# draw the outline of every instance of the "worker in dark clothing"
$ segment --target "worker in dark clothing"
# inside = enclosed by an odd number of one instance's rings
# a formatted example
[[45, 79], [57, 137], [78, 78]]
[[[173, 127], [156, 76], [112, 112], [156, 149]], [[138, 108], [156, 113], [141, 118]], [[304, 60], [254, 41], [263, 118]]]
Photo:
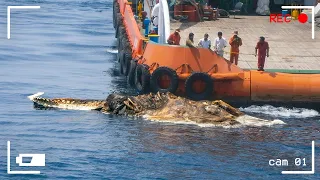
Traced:
[[187, 40], [186, 41], [186, 46], [191, 47], [195, 47], [194, 44], [194, 34], [193, 33], [189, 33], [189, 36]]

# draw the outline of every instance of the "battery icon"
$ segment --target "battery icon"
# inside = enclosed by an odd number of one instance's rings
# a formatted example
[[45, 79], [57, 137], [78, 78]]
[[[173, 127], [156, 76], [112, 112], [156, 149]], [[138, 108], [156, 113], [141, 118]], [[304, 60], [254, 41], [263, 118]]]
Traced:
[[[45, 166], [45, 154], [19, 154], [18, 158], [17, 156], [16, 159], [16, 163], [20, 165], [18, 166]], [[30, 162], [26, 163], [25, 160], [30, 160]]]

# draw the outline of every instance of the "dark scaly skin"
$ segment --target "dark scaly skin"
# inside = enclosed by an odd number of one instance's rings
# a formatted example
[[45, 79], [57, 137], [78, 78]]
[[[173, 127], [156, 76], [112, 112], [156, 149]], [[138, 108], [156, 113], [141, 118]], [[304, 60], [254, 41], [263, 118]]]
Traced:
[[184, 98], [176, 96], [170, 93], [159, 93], [153, 94], [149, 94], [134, 96], [129, 96], [118, 94], [110, 94], [106, 100], [86, 100], [67, 98], [58, 98], [50, 99], [39, 97], [32, 99], [35, 105], [42, 107], [49, 107], [60, 108], [67, 107], [70, 109], [80, 108], [84, 107], [93, 110], [122, 115], [131, 115], [138, 116], [147, 115], [151, 118], [160, 120], [164, 119], [172, 121], [179, 120], [183, 120], [192, 121], [198, 123], [207, 123], [229, 125], [233, 125], [238, 123], [235, 119], [240, 116], [245, 115], [241, 111], [220, 100], [212, 101], [194, 101]]
[[83, 107], [87, 107], [93, 110], [101, 110], [106, 106], [104, 105], [106, 101], [102, 100], [93, 100], [87, 99], [87, 100], [68, 98], [57, 98], [51, 99], [39, 97], [37, 97], [32, 100], [34, 103], [35, 107], [42, 108], [59, 108], [58, 106], [64, 105], [69, 106]]

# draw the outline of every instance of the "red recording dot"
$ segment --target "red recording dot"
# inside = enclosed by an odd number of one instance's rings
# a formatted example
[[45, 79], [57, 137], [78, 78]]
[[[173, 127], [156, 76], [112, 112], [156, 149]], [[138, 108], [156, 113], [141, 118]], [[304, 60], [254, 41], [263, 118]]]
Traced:
[[306, 23], [308, 19], [308, 16], [306, 14], [302, 13], [298, 16], [298, 19], [301, 24], [302, 23]]

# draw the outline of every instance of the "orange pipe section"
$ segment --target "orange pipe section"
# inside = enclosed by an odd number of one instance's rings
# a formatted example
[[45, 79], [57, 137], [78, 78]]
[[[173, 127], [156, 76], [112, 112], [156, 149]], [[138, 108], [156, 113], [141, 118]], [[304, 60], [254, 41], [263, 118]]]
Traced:
[[269, 72], [251, 71], [251, 99], [254, 101], [295, 101], [320, 102], [320, 74], [295, 74], [279, 73]]
[[[239, 80], [244, 79], [244, 73], [216, 73], [212, 74], [208, 74], [215, 80]], [[188, 73], [182, 73], [184, 74], [179, 74], [179, 79], [185, 80], [192, 74]]]

